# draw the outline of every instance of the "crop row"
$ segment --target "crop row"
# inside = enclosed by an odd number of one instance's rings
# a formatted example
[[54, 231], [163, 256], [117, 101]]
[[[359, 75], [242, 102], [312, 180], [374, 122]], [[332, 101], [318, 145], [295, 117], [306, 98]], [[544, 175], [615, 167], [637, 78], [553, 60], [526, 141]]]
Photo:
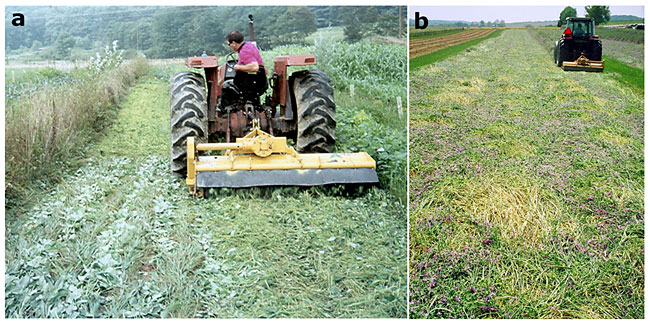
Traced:
[[438, 43], [442, 43], [451, 39], [458, 38], [466, 38], [481, 34], [489, 33], [493, 29], [483, 29], [479, 30], [478, 29], [474, 30], [469, 30], [454, 36], [450, 35], [447, 37], [440, 37], [424, 39], [421, 39], [410, 41], [410, 45], [416, 46], [424, 44]]
[[479, 38], [489, 35], [494, 29], [476, 29], [460, 33], [446, 36], [438, 37], [434, 39], [423, 39], [410, 41], [409, 50], [409, 57], [413, 58], [430, 53], [431, 52]]

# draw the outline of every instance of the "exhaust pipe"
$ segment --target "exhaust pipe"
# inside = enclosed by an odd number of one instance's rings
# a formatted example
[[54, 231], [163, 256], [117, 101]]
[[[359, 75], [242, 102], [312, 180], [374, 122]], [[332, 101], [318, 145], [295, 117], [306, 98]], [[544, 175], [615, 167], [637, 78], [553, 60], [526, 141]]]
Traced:
[[253, 15], [251, 14], [249, 14], [248, 17], [250, 21], [249, 22], [249, 29], [250, 41], [252, 42], [256, 41], [254, 39], [254, 30], [253, 26], [254, 24], [253, 19]]

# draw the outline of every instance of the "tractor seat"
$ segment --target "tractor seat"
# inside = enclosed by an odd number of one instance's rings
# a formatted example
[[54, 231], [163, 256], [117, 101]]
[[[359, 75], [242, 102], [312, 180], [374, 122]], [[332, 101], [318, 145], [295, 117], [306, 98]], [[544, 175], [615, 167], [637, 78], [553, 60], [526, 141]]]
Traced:
[[264, 66], [260, 66], [258, 72], [254, 74], [250, 74], [245, 72], [238, 72], [235, 76], [234, 82], [238, 87], [241, 91], [244, 99], [256, 101], [261, 95], [265, 93], [268, 88], [268, 83]]

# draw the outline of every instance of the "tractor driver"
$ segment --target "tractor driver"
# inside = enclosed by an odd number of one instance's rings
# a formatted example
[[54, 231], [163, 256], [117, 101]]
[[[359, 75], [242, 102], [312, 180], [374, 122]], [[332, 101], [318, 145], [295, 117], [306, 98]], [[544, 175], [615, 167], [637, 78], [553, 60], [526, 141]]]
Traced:
[[245, 42], [242, 33], [239, 31], [233, 31], [226, 36], [227, 43], [233, 51], [238, 52], [239, 59], [238, 64], [234, 66], [235, 71], [242, 72], [257, 72], [260, 66], [263, 66], [263, 62], [258, 49], [255, 44], [249, 42]]
[[244, 99], [254, 101], [258, 100], [259, 96], [266, 91], [267, 87], [266, 73], [261, 56], [257, 47], [254, 43], [244, 41], [244, 37], [240, 31], [232, 31], [226, 37], [227, 43], [233, 51], [238, 53], [239, 61], [234, 67], [236, 74], [234, 80], [227, 80], [222, 86], [223, 92], [226, 96], [223, 103], [225, 104], [235, 97], [242, 95]]

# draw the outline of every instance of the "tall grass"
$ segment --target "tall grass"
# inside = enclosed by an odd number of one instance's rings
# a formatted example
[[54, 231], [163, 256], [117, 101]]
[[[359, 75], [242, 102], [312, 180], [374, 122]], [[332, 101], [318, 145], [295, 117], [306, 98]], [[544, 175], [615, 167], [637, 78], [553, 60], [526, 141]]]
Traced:
[[614, 78], [632, 88], [642, 93], [643, 93], [644, 89], [644, 72], [643, 70], [626, 64], [612, 57], [604, 56], [603, 59], [607, 62], [606, 65], [608, 72], [614, 72]]
[[[406, 168], [406, 98], [407, 50], [406, 46], [361, 42], [352, 44], [332, 43], [323, 39], [316, 41], [315, 54], [323, 69], [330, 77], [334, 87], [341, 90], [337, 95], [337, 105], [342, 108], [337, 111], [337, 122], [341, 130], [336, 132], [340, 143], [336, 145], [343, 151], [365, 150], [378, 162], [378, 172], [382, 186], [387, 188], [404, 203], [407, 195], [406, 181], [407, 177]], [[398, 100], [402, 100], [404, 106], [402, 114], [399, 113]]]
[[75, 82], [69, 82], [55, 87], [47, 86], [33, 92], [28, 96], [9, 102], [5, 114], [5, 177], [6, 181], [5, 188], [8, 197], [27, 193], [26, 188], [37, 181], [46, 179], [59, 171], [62, 165], [72, 156], [77, 156], [91, 137], [102, 130], [106, 124], [109, 116], [114, 113], [116, 104], [121, 96], [125, 94], [130, 85], [148, 69], [145, 59], [135, 59], [114, 69], [97, 74], [88, 69], [81, 70], [74, 73]]

